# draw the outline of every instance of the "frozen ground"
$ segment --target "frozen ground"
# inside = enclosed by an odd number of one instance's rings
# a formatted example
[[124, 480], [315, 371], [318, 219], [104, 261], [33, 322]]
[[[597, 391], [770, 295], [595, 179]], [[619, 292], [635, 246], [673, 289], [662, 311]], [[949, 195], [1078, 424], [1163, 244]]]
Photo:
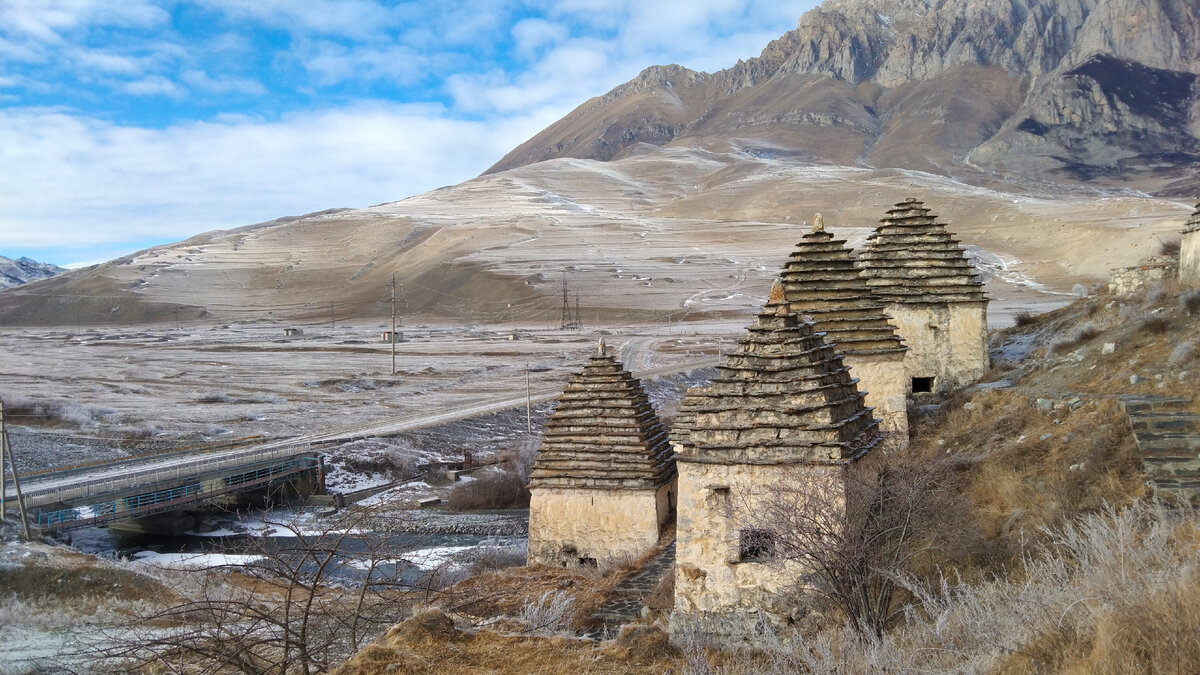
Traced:
[[[581, 365], [601, 334], [593, 331], [524, 330], [521, 339], [509, 340], [512, 330], [435, 326], [406, 330], [409, 341], [397, 344], [396, 372], [392, 374], [389, 345], [370, 341], [376, 327], [347, 325], [286, 340], [281, 326], [267, 322], [242, 325], [195, 325], [156, 331], [143, 328], [85, 328], [82, 332], [36, 329], [0, 332], [0, 379], [18, 465], [26, 472], [109, 459], [131, 454], [242, 440], [280, 438], [387, 423], [407, 414], [431, 412], [490, 398], [524, 394], [527, 368], [532, 391], [560, 388]], [[334, 453], [334, 481], [356, 489], [394, 477], [380, 467], [420, 463], [473, 453], [477, 458], [524, 437], [523, 409], [387, 439], [362, 439]], [[739, 321], [607, 329], [603, 337], [637, 369], [711, 357], [721, 339], [727, 344], [742, 330]], [[347, 475], [338, 475], [339, 466], [349, 463]]]

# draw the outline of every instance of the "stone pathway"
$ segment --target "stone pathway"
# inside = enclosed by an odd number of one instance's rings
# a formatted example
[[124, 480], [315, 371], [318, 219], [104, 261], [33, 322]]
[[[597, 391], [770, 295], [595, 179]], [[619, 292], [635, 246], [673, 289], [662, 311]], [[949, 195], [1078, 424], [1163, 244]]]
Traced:
[[1155, 490], [1175, 495], [1186, 500], [1194, 500], [1200, 496], [1200, 416], [1184, 409], [1193, 399], [1147, 396], [1121, 397], [1121, 404], [1127, 416], [1146, 475]]
[[676, 543], [672, 540], [659, 554], [644, 565], [641, 570], [621, 582], [615, 587], [611, 598], [597, 609], [593, 615], [583, 636], [600, 639], [616, 634], [622, 625], [626, 624], [639, 617], [646, 599], [654, 590], [665, 575], [673, 573], [676, 554]]

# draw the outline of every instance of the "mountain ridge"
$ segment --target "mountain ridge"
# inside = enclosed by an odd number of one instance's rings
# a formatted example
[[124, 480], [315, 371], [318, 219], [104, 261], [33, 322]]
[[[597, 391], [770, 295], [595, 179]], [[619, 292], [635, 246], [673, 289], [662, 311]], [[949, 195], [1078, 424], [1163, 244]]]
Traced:
[[[639, 143], [655, 145], [684, 144], [722, 151], [738, 147], [753, 152], [784, 152], [813, 162], [927, 170], [980, 184], [1000, 181], [1014, 186], [1027, 179], [1131, 187], [1170, 196], [1192, 195], [1200, 186], [1190, 167], [1200, 160], [1200, 8], [1184, 0], [1005, 0], [829, 0], [802, 16], [796, 28], [768, 44], [759, 56], [711, 74], [675, 65], [651, 66], [629, 81], [585, 103], [502, 158], [486, 174], [558, 157], [612, 160]], [[1146, 81], [1175, 83], [1164, 93], [1141, 87], [1141, 97], [1163, 95], [1154, 105], [1131, 104], [1124, 87]]]
[[31, 282], [54, 277], [67, 271], [66, 269], [52, 264], [35, 261], [27, 257], [21, 257], [15, 260], [4, 256], [0, 256], [0, 289], [10, 288]]

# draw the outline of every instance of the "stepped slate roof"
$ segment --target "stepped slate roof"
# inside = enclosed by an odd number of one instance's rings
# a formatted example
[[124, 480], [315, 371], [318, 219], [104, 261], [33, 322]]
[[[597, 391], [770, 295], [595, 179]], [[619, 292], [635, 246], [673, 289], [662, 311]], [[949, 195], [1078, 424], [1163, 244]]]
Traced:
[[868, 237], [867, 246], [860, 256], [860, 266], [871, 288], [884, 303], [923, 304], [985, 301], [982, 283], [959, 243], [921, 202], [911, 198], [897, 204], [889, 210], [874, 233]]
[[1194, 212], [1184, 226], [1183, 233], [1187, 233], [1196, 231], [1200, 231], [1200, 202], [1197, 202]]
[[530, 480], [530, 487], [581, 487], [653, 489], [673, 479], [676, 470], [667, 432], [649, 402], [641, 383], [608, 354], [601, 341], [600, 352], [592, 356], [581, 372], [577, 373], [558, 400], [558, 405], [548, 421]]
[[883, 310], [883, 305], [857, 267], [851, 250], [844, 241], [825, 231], [819, 213], [813, 231], [804, 235], [791, 254], [781, 274], [782, 286], [791, 310], [813, 319], [816, 330], [826, 333], [825, 340], [836, 345], [837, 349], [846, 354], [902, 353], [907, 349]]
[[880, 440], [878, 425], [839, 354], [815, 329], [813, 323], [788, 309], [781, 286], [777, 280], [771, 298], [734, 352], [724, 357], [710, 386], [690, 389], [682, 404], [674, 429], [680, 461], [731, 464], [841, 463], [861, 456]]

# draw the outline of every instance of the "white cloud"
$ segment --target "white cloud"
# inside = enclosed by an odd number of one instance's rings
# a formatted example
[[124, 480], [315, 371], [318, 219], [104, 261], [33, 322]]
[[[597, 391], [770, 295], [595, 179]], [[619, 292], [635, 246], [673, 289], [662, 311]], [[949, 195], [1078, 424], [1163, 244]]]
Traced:
[[369, 37], [395, 25], [398, 20], [397, 12], [378, 3], [367, 0], [256, 0], [249, 2], [242, 0], [209, 0], [203, 4], [208, 8], [218, 10], [235, 19], [248, 20], [302, 34], [335, 35], [359, 38]]
[[369, 45], [349, 47], [330, 41], [319, 41], [299, 44], [291, 50], [291, 57], [300, 62], [318, 86], [328, 86], [350, 80], [361, 82], [377, 80], [387, 80], [394, 83], [405, 84], [417, 81], [428, 65], [429, 59], [419, 52], [403, 45], [389, 45], [381, 46]]
[[132, 26], [151, 27], [161, 25], [169, 21], [170, 16], [167, 11], [147, 0], [121, 0], [117, 2], [106, 0], [0, 0], [0, 32], [19, 35], [38, 42], [59, 43], [63, 41], [62, 33], [93, 25], [100, 26]]
[[[482, 121], [452, 120], [441, 107], [426, 105], [364, 104], [352, 107], [291, 115], [277, 122], [235, 117], [221, 123], [188, 123], [159, 130], [115, 125], [54, 110], [0, 110], [0, 166], [21, 168], [0, 173], [0, 247], [7, 249], [57, 246], [65, 250], [122, 241], [180, 239], [208, 229], [230, 227], [338, 206], [358, 207], [393, 200], [475, 176], [519, 142], [553, 120], [558, 111], [537, 110], [523, 116]], [[64, 261], [81, 254], [64, 254]]]
[[214, 78], [202, 70], [186, 70], [180, 75], [181, 80], [195, 89], [208, 93], [222, 94], [231, 93], [236, 93], [252, 95], [264, 95], [268, 92], [263, 84], [256, 80], [246, 78], [226, 77]]
[[568, 37], [569, 31], [566, 26], [538, 18], [531, 18], [518, 21], [511, 30], [517, 51], [522, 56], [529, 57], [543, 47], [560, 43]]
[[154, 75], [121, 84], [119, 88], [131, 95], [147, 97], [154, 96], [166, 96], [172, 98], [183, 98], [186, 94], [186, 90], [174, 81], [158, 75]]

